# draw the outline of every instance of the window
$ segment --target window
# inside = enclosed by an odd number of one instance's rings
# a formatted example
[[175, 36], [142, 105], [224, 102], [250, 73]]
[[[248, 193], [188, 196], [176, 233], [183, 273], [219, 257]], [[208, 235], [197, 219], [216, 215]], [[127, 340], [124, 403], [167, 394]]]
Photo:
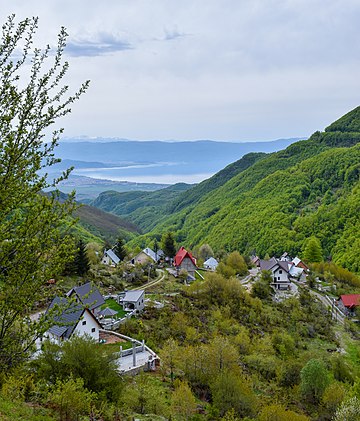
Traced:
[[91, 331], [93, 333], [97, 330], [94, 328], [92, 328]]
[[82, 320], [82, 325], [86, 325], [86, 320], [84, 320], [83, 322]]
[[278, 277], [279, 282], [280, 281], [280, 277]]
[[282, 270], [279, 270], [279, 274], [282, 274]]

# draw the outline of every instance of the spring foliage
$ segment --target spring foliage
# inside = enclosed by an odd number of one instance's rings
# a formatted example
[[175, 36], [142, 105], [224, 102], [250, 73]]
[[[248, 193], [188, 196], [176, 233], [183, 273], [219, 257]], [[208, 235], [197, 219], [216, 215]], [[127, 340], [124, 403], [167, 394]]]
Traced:
[[50, 187], [55, 188], [58, 182], [68, 176], [68, 171], [56, 180], [50, 180], [44, 175], [39, 175], [39, 170], [43, 170], [59, 161], [53, 155], [62, 129], [55, 129], [51, 136], [45, 134], [55, 121], [69, 113], [71, 104], [86, 90], [88, 84], [84, 83], [77, 92], [69, 95], [68, 86], [61, 83], [68, 70], [68, 63], [63, 61], [63, 52], [67, 35], [64, 27], [60, 30], [56, 51], [51, 56], [49, 45], [43, 49], [34, 48], [33, 43], [38, 25], [38, 19], [26, 19], [16, 24], [15, 16], [10, 16], [3, 26], [0, 41], [0, 263], [0, 370], [15, 364], [24, 357], [36, 338], [46, 327], [46, 323], [35, 324], [26, 319], [25, 315], [44, 294], [43, 284], [60, 269], [69, 251], [69, 244], [66, 232], [59, 230], [66, 225], [67, 217], [74, 207], [71, 197], [62, 204], [57, 199], [57, 194], [47, 195], [41, 194], [44, 189]]

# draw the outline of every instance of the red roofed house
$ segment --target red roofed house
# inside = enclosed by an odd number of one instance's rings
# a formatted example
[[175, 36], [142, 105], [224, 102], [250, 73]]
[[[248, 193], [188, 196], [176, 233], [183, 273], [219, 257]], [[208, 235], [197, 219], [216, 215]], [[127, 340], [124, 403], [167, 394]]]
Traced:
[[193, 279], [195, 279], [195, 270], [197, 269], [196, 260], [192, 255], [191, 253], [187, 251], [184, 247], [181, 247], [175, 256], [174, 261], [174, 265], [179, 273], [181, 269], [182, 270], [186, 270], [189, 276]]
[[338, 301], [338, 305], [339, 307], [345, 314], [350, 315], [354, 315], [356, 307], [360, 306], [360, 294], [351, 294], [347, 295], [341, 295], [339, 300]]

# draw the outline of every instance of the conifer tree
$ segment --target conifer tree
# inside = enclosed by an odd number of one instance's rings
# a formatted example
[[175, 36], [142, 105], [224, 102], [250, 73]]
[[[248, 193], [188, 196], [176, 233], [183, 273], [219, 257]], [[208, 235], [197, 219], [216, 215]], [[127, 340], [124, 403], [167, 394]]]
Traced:
[[90, 264], [88, 256], [87, 257], [86, 247], [85, 243], [80, 239], [77, 244], [77, 250], [75, 255], [74, 264], [76, 272], [77, 275], [82, 276], [86, 274], [89, 270], [90, 268]]
[[47, 280], [59, 273], [68, 255], [72, 253], [66, 229], [69, 214], [74, 209], [73, 196], [60, 204], [57, 192], [45, 195], [41, 192], [46, 188], [56, 189], [58, 182], [67, 177], [69, 170], [54, 180], [49, 180], [45, 169], [60, 161], [53, 154], [63, 129], [55, 128], [50, 136], [49, 128], [61, 117], [69, 113], [71, 104], [86, 90], [88, 83], [83, 84], [75, 94], [71, 95], [68, 87], [62, 83], [68, 69], [68, 63], [63, 61], [63, 53], [67, 34], [64, 28], [60, 30], [56, 52], [52, 53], [49, 46], [42, 49], [34, 48], [34, 39], [38, 26], [38, 18], [25, 19], [17, 24], [13, 14], [4, 23], [0, 37], [0, 372], [16, 364], [25, 358], [36, 337], [48, 328], [46, 314], [38, 324], [25, 317], [32, 311], [36, 302], [41, 300], [44, 294], [44, 285]]
[[113, 249], [114, 253], [121, 259], [119, 260], [124, 260], [127, 254], [126, 250], [124, 246], [124, 240], [120, 237], [118, 237], [118, 238], [115, 245]]
[[175, 256], [176, 252], [175, 244], [173, 236], [174, 235], [170, 232], [168, 232], [164, 234], [162, 238], [162, 248], [165, 255], [166, 256], [172, 258]]

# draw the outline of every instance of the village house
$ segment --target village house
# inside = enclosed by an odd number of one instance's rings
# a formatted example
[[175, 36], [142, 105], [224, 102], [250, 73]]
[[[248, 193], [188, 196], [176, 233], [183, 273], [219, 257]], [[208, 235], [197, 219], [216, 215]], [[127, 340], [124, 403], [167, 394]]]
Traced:
[[143, 250], [134, 257], [131, 261], [131, 263], [136, 264], [144, 264], [147, 262], [157, 263], [164, 255], [164, 252], [161, 250], [157, 250], [159, 251], [155, 252], [150, 248], [146, 248]]
[[86, 335], [99, 342], [99, 329], [103, 328], [92, 312], [81, 304], [69, 303], [68, 299], [56, 296], [51, 303], [47, 311], [48, 314], [51, 310], [55, 311], [57, 306], [59, 308], [60, 314], [54, 316], [55, 324], [45, 333], [44, 337], [54, 342], [60, 342], [69, 339], [74, 335], [82, 336]]
[[75, 297], [75, 300], [85, 306], [96, 316], [100, 310], [105, 301], [103, 297], [97, 288], [90, 282], [88, 282], [82, 285], [74, 287], [65, 295], [70, 298]]
[[126, 291], [118, 296], [118, 303], [124, 307], [122, 308], [126, 311], [132, 311], [137, 310], [135, 311], [140, 312], [144, 309], [145, 305], [145, 291], [143, 290], [133, 290], [131, 291]]
[[211, 257], [205, 261], [203, 267], [208, 270], [215, 271], [219, 263], [218, 262], [214, 257]]
[[101, 263], [106, 265], [114, 267], [117, 266], [120, 261], [120, 259], [115, 253], [112, 249], [107, 249], [109, 250], [105, 250], [104, 253]]
[[304, 269], [305, 272], [309, 271], [309, 269], [308, 267], [300, 258], [296, 257], [292, 260], [292, 262], [296, 267]]
[[346, 295], [341, 295], [337, 302], [338, 308], [345, 314], [349, 316], [354, 316], [356, 308], [360, 306], [360, 294], [350, 294]]
[[192, 280], [195, 280], [195, 272], [197, 269], [196, 260], [192, 255], [191, 253], [187, 251], [184, 247], [181, 247], [175, 256], [174, 261], [174, 265], [176, 269], [178, 274], [179, 274], [181, 270], [185, 270], [188, 274], [188, 278]]
[[284, 290], [290, 288], [290, 281], [289, 274], [291, 267], [293, 264], [285, 260], [279, 260], [274, 257], [269, 260], [260, 260], [260, 271], [271, 271], [272, 273], [273, 281], [271, 285], [273, 286], [275, 290]]

